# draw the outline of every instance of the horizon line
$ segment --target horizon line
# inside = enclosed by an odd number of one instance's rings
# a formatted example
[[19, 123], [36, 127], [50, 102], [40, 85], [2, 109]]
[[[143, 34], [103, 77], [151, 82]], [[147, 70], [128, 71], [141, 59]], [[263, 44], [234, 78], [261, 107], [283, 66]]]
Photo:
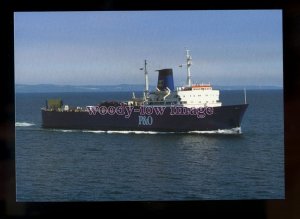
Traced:
[[[80, 85], [76, 84], [58, 84], [46, 83], [30, 84], [16, 83], [13, 85], [24, 86], [41, 86], [45, 85], [58, 86], [76, 86], [80, 87], [95, 86], [126, 86], [128, 85], [133, 86], [131, 85], [138, 86], [146, 86], [143, 84], [128, 84], [124, 83], [118, 84], [84, 84]], [[282, 87], [283, 89], [283, 85], [275, 85], [271, 84], [265, 85], [259, 85], [255, 84], [241, 85], [233, 84], [235, 85], [216, 84], [212, 85], [210, 82], [210, 85], [215, 86], [233, 87], [240, 87], [244, 86], [247, 87], [251, 86], [260, 87]], [[156, 86], [154, 85], [148, 85], [151, 86]]]

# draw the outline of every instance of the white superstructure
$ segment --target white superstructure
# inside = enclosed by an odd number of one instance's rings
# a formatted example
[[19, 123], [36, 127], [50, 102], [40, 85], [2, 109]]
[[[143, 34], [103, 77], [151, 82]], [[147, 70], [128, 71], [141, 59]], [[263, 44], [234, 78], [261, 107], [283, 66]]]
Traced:
[[213, 90], [210, 84], [194, 84], [190, 87], [177, 87], [176, 91], [177, 95], [180, 99], [180, 104], [181, 104], [187, 107], [203, 107], [207, 106], [208, 107], [214, 107], [223, 105], [219, 101], [219, 90]]
[[195, 84], [190, 87], [177, 87], [176, 91], [170, 92], [172, 91], [161, 91], [151, 92], [148, 99], [146, 104], [151, 105], [180, 105], [186, 107], [215, 107], [223, 105], [219, 100], [219, 90], [213, 90], [209, 84]]

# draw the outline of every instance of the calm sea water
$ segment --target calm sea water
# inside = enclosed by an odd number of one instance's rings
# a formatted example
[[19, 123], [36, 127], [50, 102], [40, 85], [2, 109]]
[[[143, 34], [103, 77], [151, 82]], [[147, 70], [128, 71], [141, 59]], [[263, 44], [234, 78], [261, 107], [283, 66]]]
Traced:
[[[17, 201], [132, 201], [181, 200], [228, 200], [251, 199], [284, 199], [284, 140], [283, 117], [283, 90], [260, 90], [258, 91], [247, 91], [247, 101], [249, 105], [242, 124], [242, 135], [226, 134], [158, 134], [109, 133], [63, 130], [49, 130], [41, 128], [41, 117], [40, 108], [45, 105], [46, 98], [62, 98], [66, 104], [77, 106], [93, 105], [104, 100], [124, 100], [131, 97], [131, 93], [48, 93], [16, 94], [16, 140], [15, 144], [16, 158], [16, 183]], [[222, 91], [221, 96], [222, 104], [232, 104], [244, 102], [243, 91]]]

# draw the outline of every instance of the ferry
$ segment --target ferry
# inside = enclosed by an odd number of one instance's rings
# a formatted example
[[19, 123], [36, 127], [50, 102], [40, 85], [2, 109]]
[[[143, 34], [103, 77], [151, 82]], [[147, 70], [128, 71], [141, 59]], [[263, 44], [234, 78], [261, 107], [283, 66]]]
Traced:
[[58, 99], [47, 99], [46, 106], [41, 109], [42, 117], [42, 128], [59, 129], [101, 130], [104, 131], [138, 131], [171, 132], [205, 133], [208, 132], [218, 132], [226, 130], [231, 130], [237, 133], [241, 133], [241, 125], [244, 114], [248, 106], [246, 102], [246, 95], [244, 103], [233, 105], [223, 105], [219, 98], [220, 94], [219, 90], [214, 89], [210, 83], [192, 84], [191, 73], [192, 58], [189, 50], [186, 50], [186, 85], [177, 87], [174, 86], [173, 71], [172, 67], [158, 70], [158, 79], [156, 88], [153, 92], [149, 90], [149, 83], [147, 66], [147, 62], [145, 59], [143, 68], [145, 79], [145, 88], [142, 96], [137, 98], [133, 92], [132, 98], [126, 101], [106, 101], [96, 105], [90, 105], [85, 107], [64, 105], [62, 100]]

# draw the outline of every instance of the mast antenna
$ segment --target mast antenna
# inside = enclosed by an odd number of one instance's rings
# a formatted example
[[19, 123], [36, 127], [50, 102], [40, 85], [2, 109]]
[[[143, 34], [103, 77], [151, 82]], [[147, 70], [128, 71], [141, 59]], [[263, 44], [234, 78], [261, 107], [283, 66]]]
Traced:
[[190, 54], [189, 55], [190, 50], [186, 49], [186, 59], [187, 65], [186, 63], [187, 67], [187, 83], [186, 81], [187, 86], [191, 87], [192, 85], [191, 77], [191, 73], [190, 69], [192, 64], [192, 58]]
[[145, 87], [144, 94], [144, 98], [147, 99], [149, 95], [149, 82], [147, 68], [147, 60], [145, 60], [144, 63], [144, 68], [139, 69], [142, 70], [144, 70], [145, 78]]
[[246, 92], [246, 88], [244, 88], [244, 103], [247, 104]]

